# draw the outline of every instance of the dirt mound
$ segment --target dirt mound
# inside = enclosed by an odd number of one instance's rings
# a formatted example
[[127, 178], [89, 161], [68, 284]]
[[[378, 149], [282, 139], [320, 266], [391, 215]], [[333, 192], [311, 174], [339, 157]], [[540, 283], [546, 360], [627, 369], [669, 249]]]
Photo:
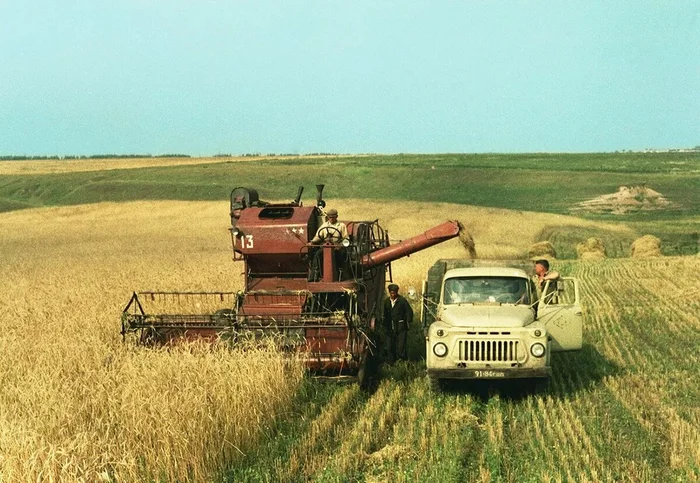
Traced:
[[528, 251], [528, 257], [531, 259], [539, 258], [552, 259], [556, 258], [556, 251], [553, 245], [548, 241], [541, 241], [535, 243], [531, 245]]
[[644, 211], [670, 209], [673, 205], [662, 194], [647, 187], [643, 186], [620, 186], [616, 193], [604, 195], [577, 204], [574, 210], [584, 211], [596, 213], [602, 213], [623, 214], [636, 211]]
[[577, 254], [579, 259], [588, 260], [599, 260], [606, 257], [605, 247], [601, 239], [593, 237], [591, 237], [584, 242], [577, 245], [576, 248]]
[[658, 257], [662, 256], [661, 249], [661, 242], [659, 238], [652, 235], [644, 235], [633, 242], [631, 246], [631, 254], [633, 258]]

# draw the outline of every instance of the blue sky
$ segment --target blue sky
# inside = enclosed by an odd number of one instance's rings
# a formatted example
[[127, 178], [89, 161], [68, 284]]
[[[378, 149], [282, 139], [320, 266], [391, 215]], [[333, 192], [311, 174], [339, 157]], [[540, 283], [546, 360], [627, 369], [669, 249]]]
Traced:
[[19, 1], [0, 0], [0, 155], [185, 154], [206, 156], [221, 153], [347, 153], [532, 152], [536, 151], [585, 152], [630, 149], [691, 147], [700, 145], [700, 3], [696, 1], [402, 1], [147, 1], [143, 0]]

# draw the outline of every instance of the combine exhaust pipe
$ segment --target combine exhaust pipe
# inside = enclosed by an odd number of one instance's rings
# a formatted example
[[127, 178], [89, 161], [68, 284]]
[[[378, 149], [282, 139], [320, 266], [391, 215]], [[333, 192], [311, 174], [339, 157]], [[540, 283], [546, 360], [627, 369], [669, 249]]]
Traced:
[[325, 203], [322, 198], [323, 190], [325, 185], [323, 184], [318, 184], [316, 185], [317, 191], [317, 200], [316, 198], [317, 203], [316, 205], [322, 208], [325, 207]]
[[434, 227], [421, 234], [405, 240], [401, 242], [373, 252], [366, 255], [361, 259], [361, 263], [364, 268], [370, 268], [388, 263], [421, 250], [443, 242], [458, 236], [463, 229], [463, 225], [458, 221], [447, 221], [440, 225]]

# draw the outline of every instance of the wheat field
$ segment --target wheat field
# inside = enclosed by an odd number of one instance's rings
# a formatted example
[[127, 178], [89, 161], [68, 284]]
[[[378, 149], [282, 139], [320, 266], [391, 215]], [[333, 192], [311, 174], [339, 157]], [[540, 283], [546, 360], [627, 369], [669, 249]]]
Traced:
[[0, 215], [0, 248], [3, 276], [0, 282], [0, 442], [0, 481], [72, 481], [209, 480], [257, 440], [259, 434], [276, 415], [287, 407], [303, 374], [300, 364], [285, 364], [276, 352], [263, 350], [242, 352], [196, 345], [158, 350], [138, 348], [121, 342], [119, 316], [133, 289], [157, 288], [167, 290], [235, 290], [240, 288], [240, 274], [235, 272], [227, 246], [226, 205], [174, 203], [137, 203], [124, 205], [110, 204], [12, 212]]
[[[14, 161], [0, 160], [0, 175], [50, 174], [125, 169], [132, 169], [154, 167], [178, 166], [202, 164], [241, 162], [248, 161], [252, 162], [262, 160], [278, 160], [290, 158], [287, 156], [221, 156], [217, 157], [168, 157], [81, 159], [29, 160]], [[302, 159], [321, 159], [343, 157], [335, 156], [309, 155]], [[299, 159], [301, 156], [294, 156], [293, 159]]]
[[[435, 396], [429, 392], [419, 363], [394, 367], [370, 397], [353, 386], [337, 387], [327, 404], [313, 404], [319, 413], [301, 417], [305, 430], [281, 455], [272, 453], [252, 462], [257, 447], [267, 448], [275, 420], [312, 409], [291, 407], [303, 378], [303, 367], [268, 350], [242, 352], [200, 345], [154, 350], [121, 343], [119, 316], [133, 290], [234, 291], [242, 288], [241, 266], [231, 261], [227, 202], [166, 202], [99, 203], [0, 213], [0, 250], [3, 276], [0, 287], [0, 481], [209, 481], [223, 479], [231, 467], [254, 472], [253, 481], [455, 481], [656, 481], [660, 480], [692, 481], [700, 479], [700, 396], [697, 385], [700, 329], [699, 257], [558, 262], [558, 269], [581, 278], [586, 320], [584, 352], [556, 359], [551, 392], [513, 400], [494, 394], [484, 400], [468, 392]], [[450, 218], [462, 221], [474, 238], [479, 258], [521, 258], [544, 226], [592, 226], [625, 231], [620, 227], [563, 216], [443, 204], [391, 203], [367, 200], [345, 200], [328, 205], [339, 210], [341, 220], [378, 218], [394, 241], [407, 238]], [[393, 263], [394, 281], [418, 288], [425, 272], [435, 259], [465, 257], [465, 250], [456, 239]]]

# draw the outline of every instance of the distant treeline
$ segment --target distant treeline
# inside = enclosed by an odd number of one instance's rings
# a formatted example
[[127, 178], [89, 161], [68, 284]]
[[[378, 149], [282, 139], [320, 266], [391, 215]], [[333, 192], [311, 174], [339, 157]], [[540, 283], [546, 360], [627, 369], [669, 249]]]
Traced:
[[17, 160], [64, 160], [87, 159], [121, 159], [144, 158], [188, 158], [191, 156], [184, 154], [164, 154], [160, 155], [140, 154], [128, 154], [124, 155], [112, 154], [98, 154], [94, 155], [87, 155], [81, 156], [73, 155], [57, 156], [59, 155], [49, 156], [24, 156], [20, 155], [4, 156], [0, 156], [0, 160], [8, 160], [12, 161]]
[[[145, 158], [190, 158], [190, 155], [182, 154], [163, 154], [159, 155], [141, 154], [98, 154], [94, 155], [68, 155], [60, 156], [56, 155], [50, 156], [37, 156], [15, 155], [0, 156], [0, 161], [42, 160], [65, 160], [88, 159], [122, 159]], [[214, 158], [231, 157], [268, 157], [317, 156], [335, 156], [335, 153], [308, 153], [304, 154], [292, 153], [269, 153], [265, 154], [257, 153], [246, 153], [238, 155], [222, 153], [213, 155]]]
[[316, 153], [306, 153], [302, 154], [298, 153], [268, 153], [264, 154], [258, 153], [247, 153], [236, 155], [226, 153], [222, 153], [216, 154], [212, 157], [218, 158], [223, 157], [283, 157], [306, 156], [337, 156], [337, 153], [327, 153], [320, 152]]

